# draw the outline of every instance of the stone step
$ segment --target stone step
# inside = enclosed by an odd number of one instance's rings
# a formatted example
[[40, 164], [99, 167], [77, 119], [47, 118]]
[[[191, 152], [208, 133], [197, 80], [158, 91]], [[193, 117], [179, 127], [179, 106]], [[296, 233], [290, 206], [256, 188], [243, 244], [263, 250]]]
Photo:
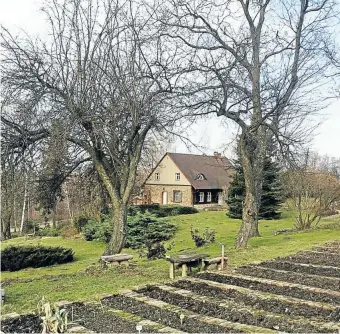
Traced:
[[[213, 292], [208, 289], [213, 289], [216, 291], [217, 299], [225, 300], [226, 299], [236, 300], [236, 302], [241, 302], [252, 307], [259, 308], [276, 313], [291, 314], [299, 316], [321, 318], [325, 320], [340, 321], [340, 308], [338, 307], [326, 304], [304, 300], [286, 296], [269, 293], [261, 292], [242, 287], [200, 279], [195, 277], [188, 277], [188, 278], [174, 282], [170, 285], [178, 287], [184, 286], [185, 290], [188, 284], [182, 284], [186, 282], [202, 285], [201, 294], [204, 290], [204, 295], [212, 296]], [[202, 288], [205, 287], [206, 291]]]
[[198, 278], [200, 278], [217, 282], [240, 286], [255, 290], [293, 297], [300, 299], [309, 300], [317, 302], [327, 303], [333, 305], [340, 305], [340, 292], [325, 289], [315, 288], [300, 284], [284, 282], [280, 281], [255, 277], [231, 273], [225, 273], [221, 272], [217, 273], [211, 272], [205, 272], [197, 275]]
[[[244, 325], [239, 323], [225, 320], [216, 317], [208, 316], [195, 312], [189, 310], [185, 308], [143, 295], [137, 292], [129, 290], [121, 291], [121, 295], [149, 306], [155, 315], [156, 308], [163, 310], [170, 311], [178, 315], [178, 320], [182, 314], [184, 316], [183, 321], [190, 322], [194, 326], [190, 328], [190, 332], [195, 333], [200, 332], [216, 332], [216, 329], [212, 331], [211, 330], [210, 326], [216, 326], [219, 332], [248, 332], [273, 333], [276, 331], [260, 327]], [[174, 324], [172, 326], [176, 328], [179, 326]], [[108, 303], [103, 300], [103, 303]]]
[[263, 278], [267, 278], [286, 282], [295, 283], [303, 282], [307, 286], [316, 287], [329, 290], [340, 291], [340, 279], [332, 277], [331, 278], [320, 275], [303, 274], [290, 271], [276, 269], [264, 267], [260, 265], [250, 265], [237, 268], [236, 272], [245, 275], [258, 277]]
[[[340, 329], [339, 324], [334, 322], [327, 322], [300, 317], [274, 314], [266, 311], [243, 306], [234, 302], [221, 302], [211, 297], [199, 295], [189, 290], [181, 289], [172, 286], [162, 285], [150, 286], [148, 291], [142, 293], [152, 298], [161, 298], [162, 301], [186, 305], [192, 312], [194, 308], [201, 308], [201, 313], [209, 315], [216, 314], [216, 317], [230, 321], [239, 317], [239, 322], [244, 326], [254, 325], [259, 328], [275, 329], [288, 332], [333, 332]], [[164, 292], [169, 294], [164, 296]]]
[[321, 275], [327, 277], [336, 277], [340, 278], [340, 267], [329, 266], [310, 264], [292, 262], [286, 261], [281, 261], [277, 260], [275, 261], [268, 261], [259, 263], [259, 265], [263, 267], [276, 269], [281, 270], [293, 271], [299, 273], [303, 273], [317, 275]]

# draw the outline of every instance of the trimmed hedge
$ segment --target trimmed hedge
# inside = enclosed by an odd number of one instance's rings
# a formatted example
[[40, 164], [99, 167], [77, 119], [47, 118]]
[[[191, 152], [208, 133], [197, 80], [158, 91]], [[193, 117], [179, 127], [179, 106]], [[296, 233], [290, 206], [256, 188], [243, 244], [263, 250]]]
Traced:
[[30, 246], [10, 246], [1, 251], [1, 271], [15, 271], [26, 268], [30, 267], [35, 268], [70, 262], [72, 262], [74, 258], [74, 254], [72, 249], [68, 249], [61, 247]]
[[165, 217], [179, 215], [189, 214], [193, 214], [198, 213], [197, 209], [193, 207], [181, 206], [168, 206], [156, 204], [152, 204], [150, 205], [141, 205], [130, 207], [128, 213], [130, 216], [134, 216], [138, 213], [142, 213], [148, 212], [153, 215], [157, 217]]

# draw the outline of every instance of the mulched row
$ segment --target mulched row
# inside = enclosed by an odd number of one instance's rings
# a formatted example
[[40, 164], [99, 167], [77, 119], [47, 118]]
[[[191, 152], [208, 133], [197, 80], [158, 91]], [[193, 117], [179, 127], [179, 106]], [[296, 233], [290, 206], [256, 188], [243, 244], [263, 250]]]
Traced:
[[282, 260], [291, 262], [295, 262], [308, 264], [325, 265], [337, 267], [340, 267], [340, 254], [327, 252], [300, 252], [295, 255], [288, 256], [279, 260], [283, 261]]
[[305, 273], [303, 274], [290, 271], [277, 271], [273, 269], [269, 268], [262, 268], [258, 266], [245, 266], [237, 268], [236, 272], [245, 275], [275, 280], [293, 283], [307, 285], [307, 286], [316, 287], [324, 289], [328, 289], [336, 291], [340, 291], [340, 279], [334, 278], [329, 278], [321, 276], [312, 276]]
[[272, 329], [276, 329], [282, 331], [294, 333], [304, 333], [308, 332], [313, 333], [320, 333], [333, 332], [333, 331], [325, 328], [321, 328], [313, 324], [309, 323], [309, 321], [293, 322], [287, 317], [282, 315], [274, 318], [267, 316], [263, 313], [256, 312], [252, 313], [245, 309], [234, 307], [236, 306], [219, 306], [219, 304], [206, 301], [201, 301], [179, 294], [163, 290], [155, 286], [151, 286], [144, 289], [137, 291], [149, 297], [163, 301], [189, 310], [198, 313], [234, 322]]
[[306, 274], [317, 275], [328, 277], [335, 277], [340, 278], [340, 268], [323, 266], [315, 267], [311, 266], [304, 266], [298, 263], [291, 262], [285, 261], [267, 261], [260, 264], [262, 267], [266, 267], [280, 270], [293, 271], [293, 272]]
[[29, 314], [27, 315], [21, 315], [18, 317], [10, 318], [3, 320], [1, 320], [1, 331], [5, 333], [41, 333], [42, 331], [42, 322], [39, 315], [33, 314]]
[[340, 305], [340, 297], [329, 294], [313, 291], [303, 289], [299, 287], [283, 286], [267, 283], [255, 281], [244, 278], [225, 275], [221, 275], [213, 273], [202, 273], [197, 275], [197, 277], [207, 280], [248, 288], [269, 293], [282, 295], [286, 296], [290, 296], [296, 298], [318, 302], [323, 302], [328, 303], [332, 305]]
[[219, 301], [224, 302], [231, 300], [240, 306], [238, 307], [247, 306], [273, 313], [297, 316], [302, 316], [308, 318], [316, 317], [326, 321], [333, 321], [335, 322], [340, 321], [340, 307], [333, 310], [313, 306], [305, 304], [299, 304], [285, 300], [277, 299], [274, 295], [269, 298], [261, 298], [260, 296], [249, 293], [245, 293], [232, 289], [226, 289], [213, 286], [206, 283], [186, 281], [187, 280], [180, 280], [168, 285], [178, 288], [188, 290], [200, 295], [215, 298]]
[[199, 321], [197, 318], [193, 319], [187, 317], [183, 319], [181, 324], [180, 314], [173, 311], [144, 303], [133, 298], [122, 295], [115, 295], [102, 299], [102, 303], [105, 305], [125, 310], [129, 312], [143, 317], [173, 328], [190, 333], [216, 333], [235, 332], [237, 331], [220, 326], [214, 325]]
[[[137, 333], [136, 328], [137, 322], [132, 321], [124, 319], [110, 312], [105, 311], [101, 307], [82, 303], [74, 303], [66, 307], [69, 312], [69, 321], [73, 322], [86, 328], [98, 333]], [[143, 327], [143, 333], [155, 333], [156, 331], [148, 327]]]

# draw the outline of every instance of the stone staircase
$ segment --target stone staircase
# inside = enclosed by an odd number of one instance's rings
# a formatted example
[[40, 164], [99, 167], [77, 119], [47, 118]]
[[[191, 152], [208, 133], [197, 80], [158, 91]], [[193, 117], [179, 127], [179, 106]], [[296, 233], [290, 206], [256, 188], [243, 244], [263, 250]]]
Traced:
[[[69, 332], [136, 333], [204, 333], [271, 333], [276, 332], [299, 333], [340, 333], [340, 242], [334, 242], [310, 251], [301, 252], [288, 257], [245, 266], [222, 272], [204, 272], [164, 284], [151, 285], [133, 290], [124, 290], [118, 294], [106, 295], [97, 303], [63, 303], [68, 310], [71, 323]], [[10, 328], [5, 319], [2, 323], [2, 331], [8, 334]], [[25, 326], [25, 322], [21, 321], [20, 332], [29, 332]], [[32, 315], [31, 320], [38, 321]], [[15, 322], [12, 317], [11, 324]]]

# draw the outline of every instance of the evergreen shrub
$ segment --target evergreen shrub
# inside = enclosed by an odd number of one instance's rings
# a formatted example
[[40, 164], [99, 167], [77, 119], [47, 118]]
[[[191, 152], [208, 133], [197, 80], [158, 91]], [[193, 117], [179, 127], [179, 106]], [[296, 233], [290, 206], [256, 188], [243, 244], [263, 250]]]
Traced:
[[30, 246], [10, 246], [1, 251], [1, 271], [17, 271], [21, 269], [32, 267], [32, 268], [36, 268], [65, 263], [72, 262], [74, 258], [74, 254], [72, 249], [68, 249], [61, 247]]

